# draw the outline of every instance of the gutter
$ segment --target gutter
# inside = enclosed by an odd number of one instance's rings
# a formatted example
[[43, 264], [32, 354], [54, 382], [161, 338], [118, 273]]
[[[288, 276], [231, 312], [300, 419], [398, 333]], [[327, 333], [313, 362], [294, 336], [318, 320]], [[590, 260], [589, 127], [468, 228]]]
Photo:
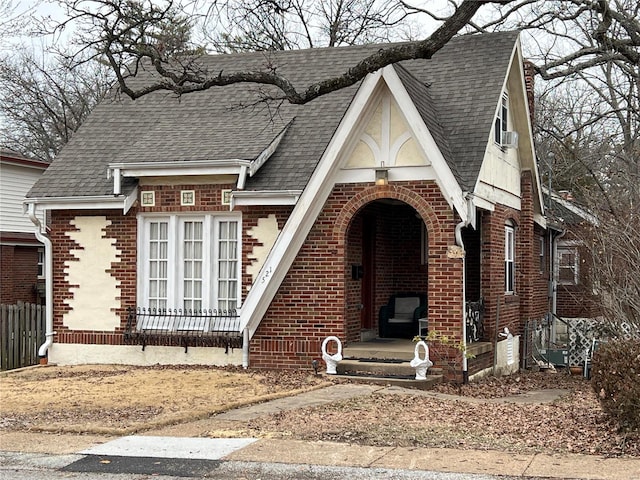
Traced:
[[462, 307], [462, 324], [463, 328], [462, 341], [462, 346], [463, 364], [462, 362], [463, 384], [469, 383], [469, 378], [467, 352], [467, 337], [466, 314], [466, 254], [461, 232], [462, 228], [471, 224], [475, 229], [475, 206], [473, 202], [473, 196], [466, 193], [465, 198], [467, 205], [468, 212], [466, 220], [462, 220], [455, 226], [455, 234], [456, 244], [463, 250], [464, 254], [462, 257]]
[[35, 236], [45, 247], [45, 307], [45, 341], [39, 348], [38, 353], [42, 364], [46, 363], [46, 357], [49, 349], [53, 343], [53, 337], [56, 333], [53, 329], [53, 287], [52, 268], [53, 264], [52, 259], [52, 241], [41, 231], [44, 229], [40, 221], [35, 214], [36, 203], [28, 203], [27, 205], [29, 218], [35, 226]]

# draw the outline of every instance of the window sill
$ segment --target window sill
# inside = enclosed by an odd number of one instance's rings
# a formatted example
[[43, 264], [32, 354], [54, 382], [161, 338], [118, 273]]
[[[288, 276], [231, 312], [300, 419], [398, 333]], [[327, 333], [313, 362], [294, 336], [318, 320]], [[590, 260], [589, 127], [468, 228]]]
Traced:
[[510, 303], [519, 303], [520, 300], [519, 295], [511, 293], [505, 293], [505, 303], [509, 304]]

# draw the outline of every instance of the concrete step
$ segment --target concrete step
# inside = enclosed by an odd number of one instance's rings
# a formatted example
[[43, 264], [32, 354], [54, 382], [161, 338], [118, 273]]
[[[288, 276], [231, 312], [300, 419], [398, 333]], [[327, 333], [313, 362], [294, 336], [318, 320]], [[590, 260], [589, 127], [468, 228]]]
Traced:
[[380, 359], [375, 360], [350, 358], [339, 362], [336, 369], [340, 378], [345, 378], [355, 382], [382, 385], [390, 385], [427, 390], [432, 388], [434, 385], [443, 381], [443, 377], [441, 369], [429, 369], [427, 377], [427, 380], [415, 380], [415, 369], [411, 367], [409, 362], [399, 359], [390, 359], [386, 360]]
[[[396, 359], [388, 360], [377, 360], [347, 358], [338, 363], [336, 369], [339, 374], [369, 374], [373, 375], [377, 374], [381, 376], [406, 376], [411, 377], [415, 376], [415, 369], [411, 367], [410, 362]], [[436, 367], [430, 367], [428, 373], [435, 375], [443, 375], [442, 368]]]
[[348, 346], [343, 349], [343, 358], [366, 358], [374, 360], [403, 360], [409, 362], [414, 358], [414, 344], [406, 342], [408, 343], [405, 345], [391, 345], [373, 346], [366, 344], [356, 344], [352, 346]]
[[340, 374], [358, 373], [377, 374], [383, 376], [410, 376], [415, 375], [415, 369], [411, 367], [408, 361], [396, 359], [391, 359], [384, 361], [381, 359], [375, 360], [365, 359], [347, 358], [338, 363], [336, 371]]
[[422, 390], [431, 390], [435, 385], [443, 382], [443, 375], [434, 375], [428, 374], [426, 380], [415, 380], [415, 372], [412, 378], [389, 376], [378, 376], [362, 374], [340, 374], [336, 375], [337, 378], [346, 379], [353, 382], [386, 386], [396, 386], [404, 388], [410, 388]]

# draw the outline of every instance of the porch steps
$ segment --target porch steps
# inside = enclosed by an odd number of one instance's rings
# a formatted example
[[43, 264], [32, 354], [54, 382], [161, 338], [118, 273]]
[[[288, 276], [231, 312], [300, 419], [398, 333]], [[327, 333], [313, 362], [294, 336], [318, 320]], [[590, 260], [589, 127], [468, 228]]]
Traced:
[[411, 340], [395, 339], [377, 339], [349, 344], [343, 350], [343, 360], [337, 364], [338, 377], [356, 382], [383, 385], [389, 385], [426, 390], [431, 389], [434, 385], [443, 381], [442, 369], [432, 368], [428, 370], [427, 380], [415, 380], [415, 369], [409, 365], [414, 356], [415, 343]]
[[338, 363], [337, 368], [338, 378], [347, 379], [354, 382], [388, 386], [389, 385], [424, 390], [430, 390], [434, 385], [443, 382], [443, 376], [440, 369], [429, 369], [426, 380], [415, 380], [415, 369], [409, 365], [409, 361], [405, 361], [396, 359], [381, 359], [375, 360], [369, 359], [347, 358]]

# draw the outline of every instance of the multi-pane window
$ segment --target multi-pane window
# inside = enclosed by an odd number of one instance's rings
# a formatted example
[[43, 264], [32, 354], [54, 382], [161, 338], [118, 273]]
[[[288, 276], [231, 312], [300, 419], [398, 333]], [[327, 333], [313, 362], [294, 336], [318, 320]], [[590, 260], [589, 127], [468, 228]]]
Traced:
[[37, 276], [41, 278], [44, 277], [45, 273], [45, 254], [44, 249], [40, 248], [39, 248], [37, 252]]
[[239, 307], [240, 283], [240, 223], [237, 217], [204, 215], [200, 216], [169, 215], [165, 216], [140, 216], [139, 263], [139, 305], [157, 309], [178, 309], [186, 311], [199, 311], [203, 309], [231, 309]]
[[514, 293], [515, 289], [515, 229], [513, 225], [507, 224], [505, 227], [505, 293]]
[[203, 221], [186, 221], [182, 223], [183, 229], [183, 263], [184, 267], [183, 274], [183, 305], [185, 310], [198, 310], [202, 309], [203, 285]]
[[232, 309], [237, 307], [238, 273], [238, 240], [237, 236], [238, 226], [238, 221], [221, 221], [219, 224], [218, 247], [217, 264], [218, 262], [218, 302], [219, 308], [226, 309]]
[[168, 221], [150, 221], [148, 224], [148, 238], [146, 245], [148, 248], [148, 258], [147, 262], [148, 271], [146, 276], [148, 289], [147, 300], [146, 304], [151, 308], [158, 309], [162, 309], [167, 308], [168, 282]]
[[579, 282], [579, 255], [577, 247], [573, 246], [558, 246], [558, 283], [565, 285], [577, 285]]
[[494, 141], [499, 145], [503, 145], [503, 138], [504, 134], [508, 129], [508, 96], [506, 93], [502, 96], [500, 108], [498, 109], [498, 113], [495, 119], [494, 128]]

